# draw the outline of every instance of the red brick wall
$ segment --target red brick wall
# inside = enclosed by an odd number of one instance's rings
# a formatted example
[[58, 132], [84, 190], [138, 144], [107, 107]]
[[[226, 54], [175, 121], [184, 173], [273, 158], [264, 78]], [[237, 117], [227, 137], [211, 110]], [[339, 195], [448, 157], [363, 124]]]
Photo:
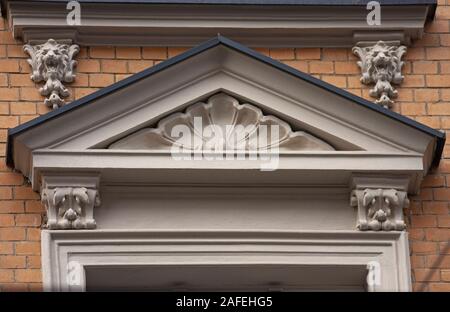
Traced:
[[[14, 41], [5, 21], [0, 18], [0, 290], [27, 290], [32, 291], [41, 289], [40, 251], [40, 232], [43, 210], [37, 193], [32, 192], [28, 183], [21, 175], [6, 167], [4, 158], [7, 129], [34, 118], [49, 111], [43, 103], [43, 98], [38, 94], [37, 87], [30, 79], [30, 68], [22, 49], [23, 43]], [[436, 20], [427, 27], [425, 36], [408, 49], [404, 71], [405, 81], [401, 86], [394, 110], [437, 129], [450, 130], [450, 7], [445, 4], [447, 0], [441, 0], [437, 12]], [[406, 212], [410, 232], [412, 275], [415, 291], [450, 291], [450, 217], [449, 212], [450, 190], [450, 145], [446, 145], [440, 166], [425, 179], [420, 195], [413, 199], [411, 206]], [[71, 100], [82, 97], [100, 88], [111, 84], [185, 50], [184, 48], [82, 47], [78, 58], [78, 70], [76, 82], [69, 85], [72, 92]], [[313, 75], [362, 97], [369, 99], [368, 93], [369, 87], [362, 86], [359, 80], [360, 73], [350, 49], [272, 49], [260, 48], [259, 51], [298, 69]]]

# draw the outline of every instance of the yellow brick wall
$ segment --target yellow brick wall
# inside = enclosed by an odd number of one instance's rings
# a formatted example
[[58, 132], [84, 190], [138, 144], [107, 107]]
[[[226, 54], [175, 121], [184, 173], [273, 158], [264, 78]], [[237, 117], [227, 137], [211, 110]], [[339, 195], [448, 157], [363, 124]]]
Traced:
[[[26, 60], [27, 56], [22, 49], [23, 43], [14, 40], [5, 20], [0, 19], [0, 290], [22, 290], [35, 291], [41, 289], [40, 250], [40, 227], [44, 210], [40, 204], [38, 194], [31, 191], [29, 183], [20, 175], [5, 166], [5, 146], [8, 128], [14, 127], [49, 111], [38, 92], [37, 87], [30, 79], [30, 68]], [[427, 26], [425, 36], [408, 49], [404, 71], [405, 81], [398, 89], [399, 96], [394, 107], [395, 111], [435, 128], [447, 131], [450, 127], [450, 5], [446, 5], [446, 0], [440, 0], [435, 21]], [[450, 217], [449, 212], [450, 190], [450, 145], [446, 145], [440, 166], [427, 177], [422, 186], [421, 194], [412, 200], [411, 206], [406, 212], [410, 235], [412, 274], [414, 291], [450, 291]], [[186, 48], [92, 47], [82, 47], [78, 57], [77, 77], [75, 82], [69, 85], [72, 94], [70, 100], [77, 99], [120, 80], [186, 50]], [[356, 64], [357, 59], [349, 49], [276, 49], [258, 48], [260, 52], [367, 99], [369, 87], [361, 85], [359, 69]]]

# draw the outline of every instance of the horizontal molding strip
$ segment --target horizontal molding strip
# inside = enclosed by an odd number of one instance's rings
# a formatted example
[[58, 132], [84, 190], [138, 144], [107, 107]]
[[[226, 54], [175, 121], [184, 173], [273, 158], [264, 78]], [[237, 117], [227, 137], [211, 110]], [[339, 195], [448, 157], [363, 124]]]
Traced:
[[341, 6], [294, 5], [290, 6], [282, 5], [211, 5], [181, 4], [174, 6], [169, 4], [97, 3], [82, 3], [81, 25], [68, 26], [66, 19], [67, 15], [66, 3], [56, 2], [8, 1], [7, 12], [15, 38], [28, 42], [56, 39], [70, 39], [79, 45], [174, 46], [193, 46], [219, 33], [252, 47], [350, 47], [359, 41], [383, 40], [388, 41], [396, 40], [408, 45], [411, 41], [422, 37], [425, 22], [429, 19], [430, 12], [434, 12], [434, 4], [424, 3], [414, 5], [390, 5], [382, 6], [382, 24], [375, 26], [369, 26], [366, 19], [368, 12], [365, 5]]

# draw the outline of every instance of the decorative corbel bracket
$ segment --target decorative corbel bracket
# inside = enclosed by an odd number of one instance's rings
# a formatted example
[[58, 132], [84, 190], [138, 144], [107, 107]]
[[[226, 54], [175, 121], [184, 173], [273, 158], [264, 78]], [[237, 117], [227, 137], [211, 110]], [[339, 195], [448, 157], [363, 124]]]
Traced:
[[351, 194], [351, 198], [350, 202], [351, 206], [357, 208], [357, 219], [356, 226], [359, 231], [403, 231], [406, 227], [403, 216], [403, 209], [409, 205], [409, 201], [407, 197], [407, 180], [386, 179], [378, 178], [354, 178], [353, 187]]
[[71, 41], [60, 41], [59, 43], [50, 38], [47, 42], [40, 44], [25, 44], [24, 49], [30, 56], [28, 62], [32, 68], [32, 72], [31, 79], [37, 83], [45, 81], [44, 86], [39, 89], [40, 94], [47, 97], [45, 100], [46, 105], [55, 109], [60, 107], [65, 104], [63, 98], [68, 97], [70, 94], [63, 82], [69, 83], [74, 81], [75, 77], [73, 69], [76, 64], [74, 57], [79, 51], [79, 46], [75, 44], [71, 44]]
[[406, 52], [407, 48], [396, 41], [390, 42], [379, 41], [375, 43], [371, 42], [358, 42], [356, 46], [352, 50], [354, 54], [358, 56], [360, 60], [357, 63], [361, 70], [362, 76], [360, 80], [363, 84], [375, 86], [369, 92], [370, 96], [378, 99], [374, 102], [386, 108], [391, 108], [394, 102], [393, 99], [397, 98], [398, 93], [392, 85], [394, 84], [398, 85], [403, 82], [404, 76], [400, 73], [404, 64], [402, 57]]
[[94, 208], [100, 205], [100, 200], [98, 188], [99, 184], [99, 176], [93, 175], [91, 176], [43, 176], [42, 180], [41, 199], [46, 208], [47, 214], [47, 223], [46, 225], [48, 229], [92, 229], [96, 228], [96, 223], [94, 217]]

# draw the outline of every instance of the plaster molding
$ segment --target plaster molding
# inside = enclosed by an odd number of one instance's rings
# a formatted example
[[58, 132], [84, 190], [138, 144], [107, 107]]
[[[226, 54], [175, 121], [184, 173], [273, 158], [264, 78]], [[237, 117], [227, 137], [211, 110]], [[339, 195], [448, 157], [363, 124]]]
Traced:
[[70, 38], [83, 45], [164, 46], [192, 46], [221, 33], [252, 47], [351, 47], [359, 40], [369, 40], [375, 35], [378, 40], [399, 40], [406, 45], [423, 36], [425, 21], [432, 19], [433, 7], [428, 4], [383, 6], [382, 23], [374, 27], [367, 24], [367, 10], [365, 5], [346, 6], [340, 5], [327, 6], [305, 5], [226, 5], [222, 6], [208, 5], [181, 5], [175, 7], [171, 4], [115, 3], [83, 3], [82, 14], [82, 23], [78, 25], [68, 25], [66, 3], [25, 1], [8, 1], [7, 11], [14, 37], [25, 41], [52, 38]]
[[400, 85], [403, 81], [404, 77], [401, 72], [404, 62], [401, 60], [407, 49], [406, 46], [401, 45], [397, 42], [389, 42], [379, 41], [374, 44], [370, 43], [359, 42], [352, 50], [355, 55], [361, 59], [357, 63], [361, 70], [362, 76], [360, 80], [363, 84], [375, 86], [369, 92], [370, 96], [376, 98], [376, 103], [386, 108], [391, 108], [394, 102], [393, 99], [397, 98], [398, 92], [392, 85]]
[[379, 233], [348, 231], [281, 231], [249, 229], [244, 231], [188, 230], [99, 230], [92, 231], [52, 231], [46, 230], [42, 231], [43, 279], [44, 289], [48, 291], [79, 291], [86, 290], [86, 280], [82, 278], [79, 286], [67, 285], [68, 263], [74, 260], [78, 262], [83, 270], [93, 267], [106, 268], [111, 265], [156, 265], [160, 264], [164, 266], [176, 264], [187, 265], [198, 264], [200, 259], [202, 264], [225, 265], [232, 263], [243, 265], [254, 263], [251, 255], [258, 252], [258, 263], [280, 263], [284, 265], [333, 266], [336, 270], [350, 266], [357, 266], [364, 270], [368, 263], [379, 262], [383, 277], [376, 291], [411, 291], [408, 241], [406, 232], [387, 232]]
[[370, 187], [360, 184], [351, 193], [351, 206], [357, 208], [357, 229], [361, 231], [403, 231], [406, 227], [403, 216], [403, 209], [409, 205], [409, 200], [407, 196], [406, 187], [392, 188], [387, 184], [383, 187]]
[[100, 200], [98, 188], [98, 176], [77, 177], [63, 176], [47, 176], [43, 178], [41, 193], [41, 199], [47, 211], [47, 221], [46, 228], [51, 229], [92, 229], [96, 228], [96, 223], [94, 217], [94, 208], [100, 205]]
[[[275, 148], [281, 151], [331, 151], [335, 149], [327, 143], [303, 131], [293, 131], [289, 124], [272, 115], [264, 115], [261, 109], [251, 104], [240, 104], [237, 99], [225, 93], [219, 93], [207, 99], [207, 103], [199, 102], [188, 107], [184, 113], [174, 113], [159, 121], [156, 128], [145, 128], [117, 141], [107, 148], [112, 149], [140, 149], [169, 150], [176, 145], [184, 150], [191, 151], [220, 151], [224, 150], [231, 151], [263, 151]], [[180, 136], [179, 130], [181, 126], [189, 131], [187, 135]]]
[[[39, 173], [51, 169], [57, 171], [69, 171], [103, 170], [102, 181], [106, 183], [115, 183], [124, 181], [151, 184], [205, 183], [209, 185], [216, 183], [221, 185], [225, 183], [234, 184], [239, 183], [260, 185], [268, 183], [265, 177], [257, 173], [264, 160], [236, 159], [228, 163], [225, 171], [223, 161], [202, 161], [182, 160], [174, 161], [170, 152], [159, 152], [136, 150], [91, 150], [81, 151], [59, 150], [41, 150], [33, 152], [33, 171], [32, 184], [34, 189], [38, 190], [40, 186]], [[281, 184], [312, 185], [342, 185], [348, 188], [349, 178], [349, 172], [370, 172], [374, 174], [406, 175], [410, 182], [408, 190], [412, 193], [418, 192], [416, 180], [422, 181], [420, 173], [423, 168], [422, 156], [418, 155], [399, 154], [395, 155], [354, 151], [350, 152], [334, 151], [317, 152], [279, 153], [279, 169], [273, 172], [273, 185]], [[183, 183], [180, 179], [179, 170], [183, 170]], [[203, 154], [212, 157], [217, 154]], [[264, 158], [270, 154], [261, 154]]]
[[39, 89], [40, 94], [47, 97], [44, 103], [49, 107], [56, 109], [65, 104], [63, 98], [67, 97], [71, 94], [64, 85], [64, 82], [69, 83], [75, 80], [74, 67], [77, 63], [74, 59], [75, 55], [79, 52], [79, 46], [75, 44], [68, 44], [63, 41], [58, 42], [52, 39], [50, 39], [44, 43], [38, 44], [28, 44], [24, 45], [24, 51], [30, 55], [28, 62], [32, 68], [31, 80], [37, 83], [45, 81], [44, 86]]

